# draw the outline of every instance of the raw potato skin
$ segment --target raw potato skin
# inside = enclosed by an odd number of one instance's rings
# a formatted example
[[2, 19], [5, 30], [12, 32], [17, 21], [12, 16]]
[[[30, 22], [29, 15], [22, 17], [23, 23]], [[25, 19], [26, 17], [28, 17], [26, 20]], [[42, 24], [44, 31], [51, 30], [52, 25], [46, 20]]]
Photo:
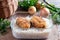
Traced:
[[46, 28], [46, 23], [42, 18], [37, 16], [33, 16], [31, 20], [32, 25], [37, 28]]
[[40, 11], [40, 16], [44, 17], [48, 17], [50, 13], [49, 9], [47, 8], [42, 8]]
[[19, 27], [24, 28], [30, 28], [30, 22], [24, 18], [21, 17], [16, 19], [16, 23]]
[[31, 14], [31, 15], [36, 13], [36, 8], [33, 6], [31, 6], [28, 10], [29, 14]]

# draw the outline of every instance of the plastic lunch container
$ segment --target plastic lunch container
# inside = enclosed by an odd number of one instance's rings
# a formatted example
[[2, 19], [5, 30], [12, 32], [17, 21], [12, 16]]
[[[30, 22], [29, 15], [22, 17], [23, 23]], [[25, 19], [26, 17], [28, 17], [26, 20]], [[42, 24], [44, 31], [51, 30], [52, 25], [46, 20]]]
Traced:
[[[52, 21], [48, 19], [44, 18], [42, 18], [46, 21], [47, 27], [48, 28], [42, 29], [31, 28], [29, 29], [22, 29], [16, 25], [16, 18], [12, 18], [11, 23], [11, 25], [12, 33], [15, 38], [19, 38], [30, 39], [39, 39], [44, 38], [48, 38], [49, 34], [51, 31], [53, 27]], [[29, 16], [27, 16], [26, 19], [30, 20]]]

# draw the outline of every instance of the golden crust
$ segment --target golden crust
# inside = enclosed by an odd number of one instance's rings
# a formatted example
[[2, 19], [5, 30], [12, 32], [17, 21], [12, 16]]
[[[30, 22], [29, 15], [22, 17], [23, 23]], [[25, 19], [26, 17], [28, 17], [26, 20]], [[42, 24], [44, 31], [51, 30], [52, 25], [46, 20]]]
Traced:
[[46, 27], [46, 23], [42, 18], [37, 16], [33, 16], [31, 20], [32, 25], [37, 28], [45, 28]]
[[21, 17], [16, 19], [16, 23], [19, 27], [24, 28], [30, 28], [30, 22], [24, 18]]

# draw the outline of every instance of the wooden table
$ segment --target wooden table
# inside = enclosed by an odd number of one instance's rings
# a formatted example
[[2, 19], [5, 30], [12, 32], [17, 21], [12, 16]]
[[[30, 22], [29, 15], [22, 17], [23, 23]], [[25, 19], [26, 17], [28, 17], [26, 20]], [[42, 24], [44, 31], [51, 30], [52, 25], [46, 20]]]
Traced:
[[4, 35], [0, 36], [0, 40], [16, 40], [12, 35], [11, 29], [8, 29], [8, 33], [7, 33]]

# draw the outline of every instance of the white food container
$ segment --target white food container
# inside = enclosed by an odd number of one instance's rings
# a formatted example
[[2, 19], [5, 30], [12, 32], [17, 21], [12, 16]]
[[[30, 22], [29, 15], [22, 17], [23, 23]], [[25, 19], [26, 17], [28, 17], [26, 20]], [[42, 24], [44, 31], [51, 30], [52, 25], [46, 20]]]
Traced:
[[[46, 21], [47, 27], [46, 29], [40, 29], [32, 28], [24, 30], [17, 26], [16, 23], [16, 19], [13, 18], [11, 21], [11, 25], [12, 33], [15, 38], [28, 39], [39, 39], [44, 38], [48, 38], [50, 32], [52, 31], [53, 25], [51, 20], [44, 18], [42, 18]], [[28, 19], [29, 19], [29, 17], [25, 17]]]

